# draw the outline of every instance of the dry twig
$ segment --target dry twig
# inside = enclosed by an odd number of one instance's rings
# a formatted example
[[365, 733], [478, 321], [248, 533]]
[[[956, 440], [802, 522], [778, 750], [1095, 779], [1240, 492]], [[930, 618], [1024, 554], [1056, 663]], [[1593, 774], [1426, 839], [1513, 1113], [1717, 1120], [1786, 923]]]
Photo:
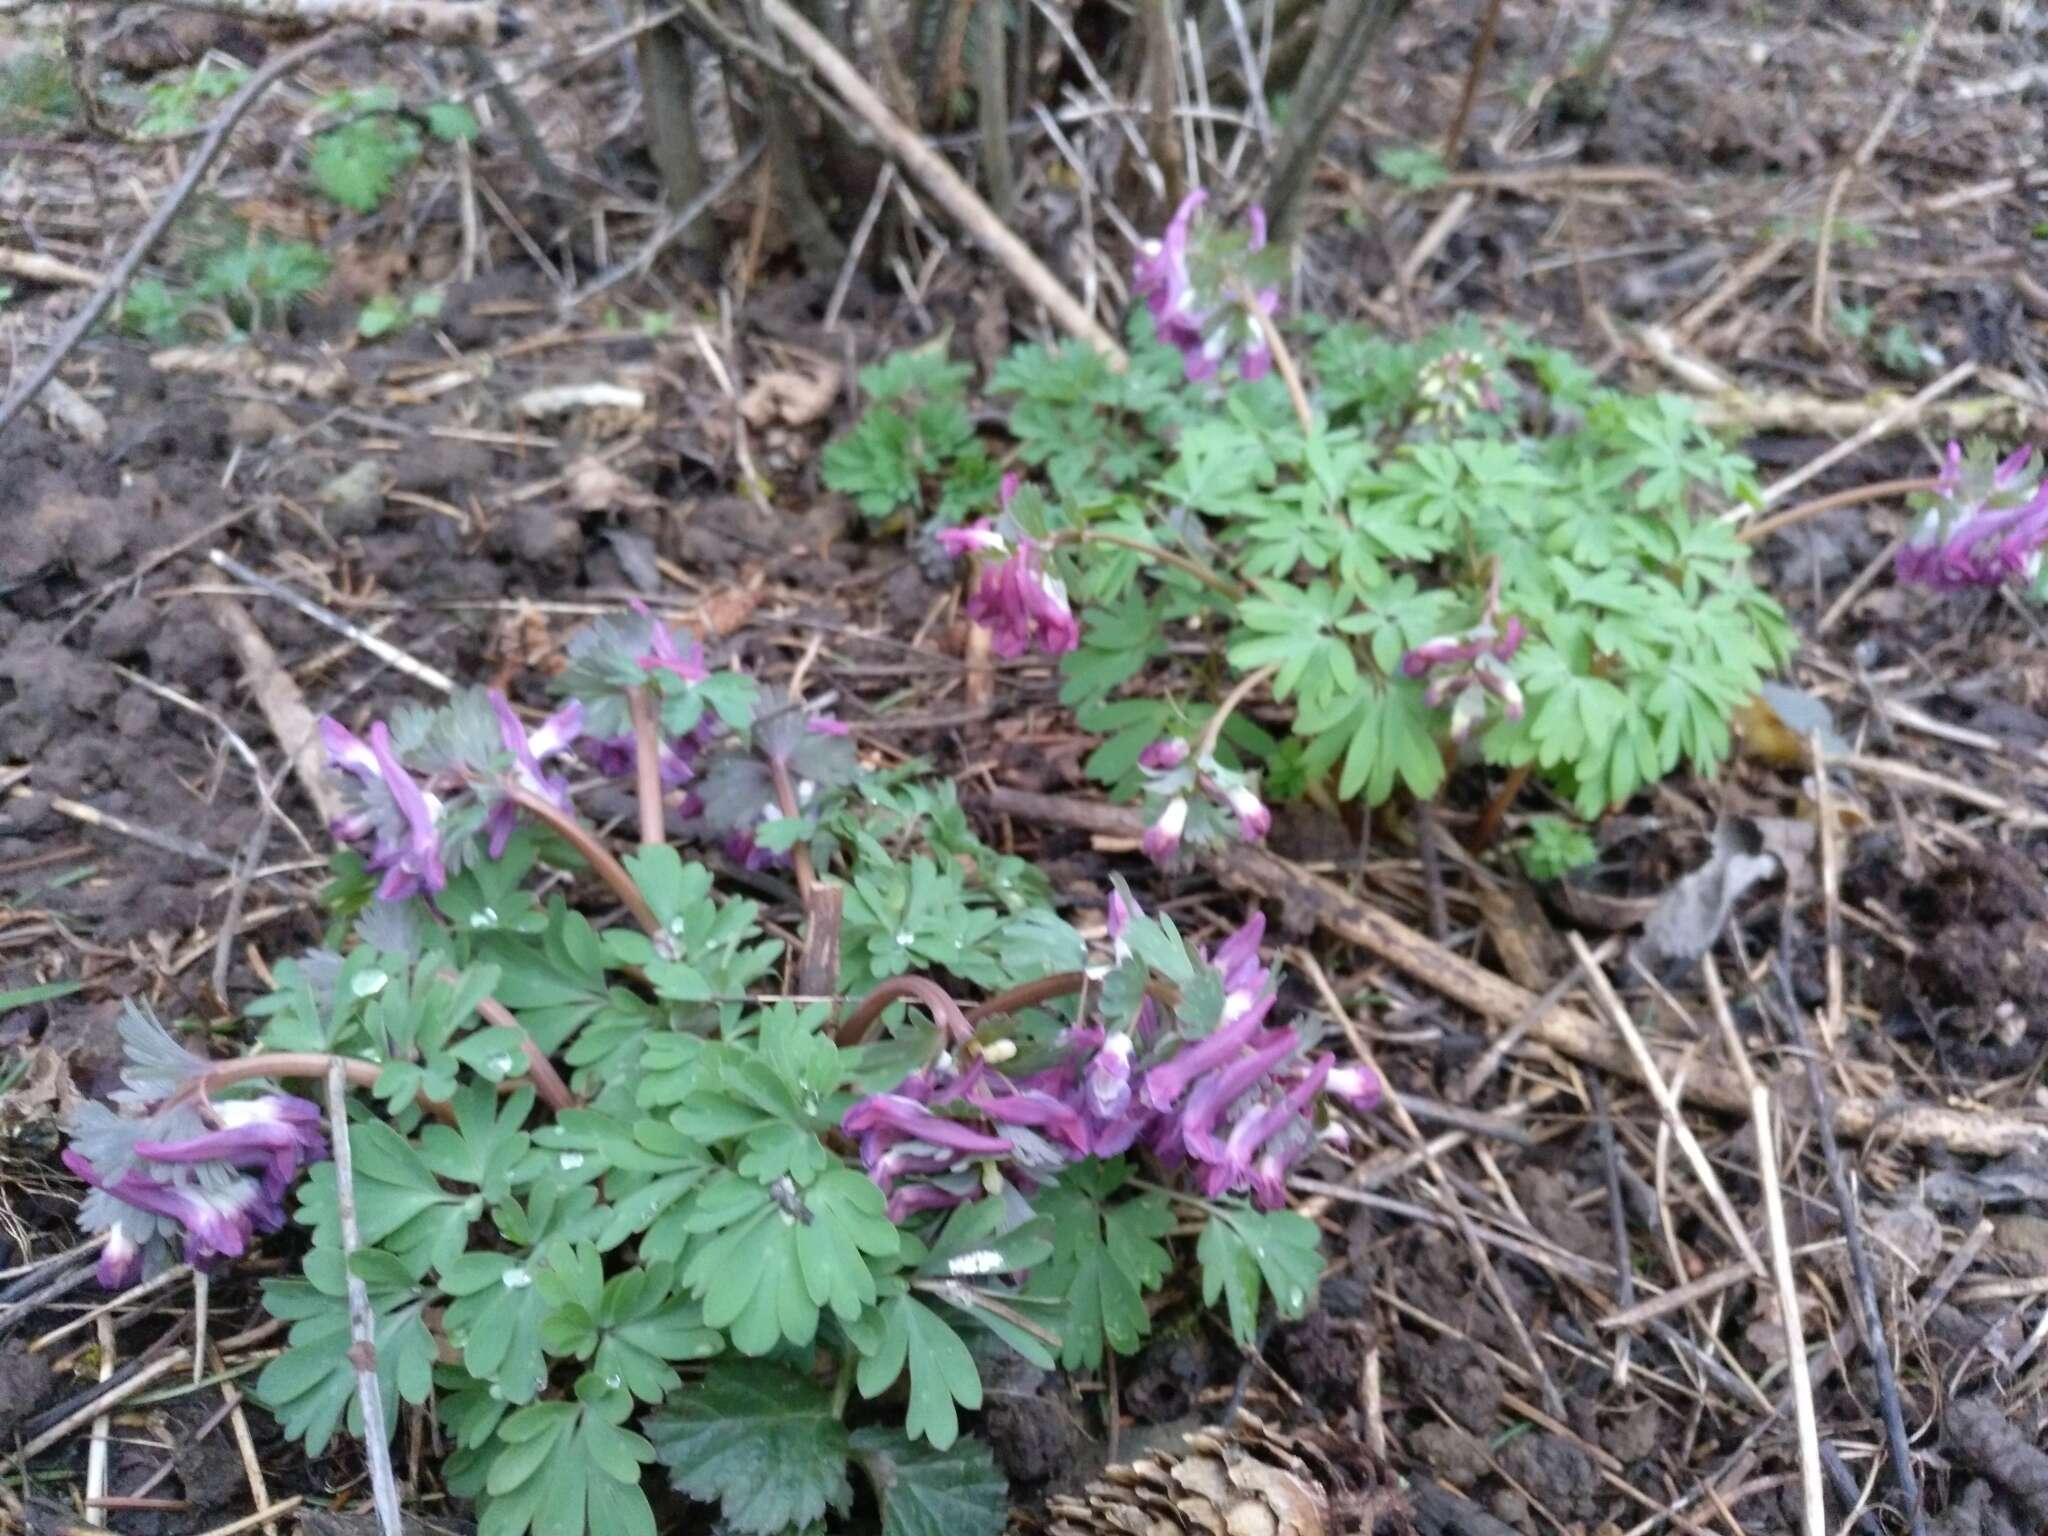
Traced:
[[365, 1282], [352, 1270], [352, 1258], [360, 1244], [356, 1208], [344, 1065], [337, 1059], [327, 1068], [326, 1091], [352, 1345], [347, 1353], [356, 1372], [366, 1454], [372, 1483], [373, 1502], [382, 1536], [402, 1536], [402, 1513], [389, 1447], [389, 1436], [377, 1365], [374, 1318]]

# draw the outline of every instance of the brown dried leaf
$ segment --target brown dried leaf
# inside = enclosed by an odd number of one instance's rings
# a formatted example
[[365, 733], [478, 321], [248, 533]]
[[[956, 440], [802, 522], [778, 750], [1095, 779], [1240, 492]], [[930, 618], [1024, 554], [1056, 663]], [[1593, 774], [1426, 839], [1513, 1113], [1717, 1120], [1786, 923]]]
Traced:
[[774, 370], [757, 377], [740, 400], [739, 411], [748, 424], [758, 430], [776, 423], [791, 427], [803, 427], [824, 418], [838, 396], [842, 370], [821, 359], [809, 360], [809, 366]]
[[656, 499], [629, 476], [594, 456], [585, 455], [569, 466], [565, 478], [570, 505], [577, 511], [595, 513], [653, 505]]
[[0, 1098], [0, 1128], [23, 1127], [66, 1120], [82, 1098], [72, 1080], [65, 1056], [47, 1045], [38, 1045], [28, 1053], [24, 1072]]

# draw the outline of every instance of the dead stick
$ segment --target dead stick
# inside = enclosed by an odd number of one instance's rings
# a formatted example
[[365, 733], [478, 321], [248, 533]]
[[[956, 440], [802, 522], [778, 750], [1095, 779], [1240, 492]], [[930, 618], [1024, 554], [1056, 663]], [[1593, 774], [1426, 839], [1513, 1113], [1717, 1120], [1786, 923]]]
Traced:
[[358, 1397], [363, 1419], [363, 1434], [373, 1493], [373, 1502], [382, 1536], [402, 1536], [402, 1513], [389, 1446], [389, 1439], [377, 1363], [374, 1318], [365, 1282], [353, 1271], [351, 1259], [360, 1245], [353, 1179], [352, 1152], [346, 1102], [347, 1077], [342, 1062], [331, 1061], [325, 1080], [351, 1338], [348, 1356], [356, 1372]]
[[1865, 1344], [1871, 1357], [1894, 1474], [1907, 1507], [1912, 1536], [1925, 1536], [1926, 1526], [1889, 1344], [1863, 1239], [1856, 1196], [1849, 1183], [1834, 1130], [1825, 1111], [1828, 1101], [1826, 1086], [1793, 988], [1785, 947], [1791, 943], [1792, 928], [1788, 922], [1776, 961], [1777, 979], [1788, 1027], [1804, 1069], [1807, 1089], [1815, 1109], [1821, 1147], [1844, 1236], [1862, 1317]]
[[306, 705], [296, 682], [281, 664], [263, 632], [243, 606], [233, 598], [221, 594], [208, 599], [209, 610], [218, 625], [227, 632], [241, 660], [245, 678], [275, 739], [290, 759], [296, 777], [324, 823], [330, 825], [341, 817], [344, 807], [329, 777], [326, 753], [320, 741], [316, 719]]
[[1855, 176], [1869, 164], [1908, 99], [1913, 95], [1935, 35], [1945, 15], [1947, 0], [1933, 0], [1931, 11], [1908, 60], [1897, 88], [1852, 157], [1833, 180], [1826, 196], [1817, 235], [1815, 273], [1808, 320], [1809, 333], [1816, 345], [1824, 346], [1834, 220], [1845, 192]]
[[641, 847], [646, 849], [665, 845], [665, 811], [660, 774], [661, 744], [654, 706], [644, 685], [627, 688], [626, 693], [635, 742], [635, 773]]
[[1018, 282], [1070, 334], [1088, 343], [1120, 370], [1129, 362], [1126, 352], [1020, 238], [1010, 231], [937, 150], [895, 116], [858, 70], [786, 0], [761, 0], [762, 12], [773, 27], [881, 141], [883, 145]]
[[[394, 38], [416, 38], [438, 43], [465, 43], [492, 47], [499, 39], [499, 17], [497, 5], [480, 0], [166, 0], [174, 8], [205, 11], [266, 22], [286, 22], [306, 26], [358, 25]], [[126, 0], [96, 0], [125, 7]]]
[[1469, 68], [1455, 115], [1446, 133], [1441, 157], [1445, 166], [1454, 166], [1461, 150], [1466, 130], [1493, 46], [1504, 0], [1491, 0], [1472, 51]]
[[[1258, 848], [1235, 844], [1203, 851], [1224, 883], [1288, 904], [1331, 934], [1358, 945], [1458, 1003], [1497, 1023], [1511, 1023], [1529, 1013], [1539, 1000], [1526, 989], [1479, 966], [1352, 896], [1341, 887]], [[1894, 1141], [1917, 1147], [1943, 1143], [1954, 1151], [1991, 1156], [2048, 1145], [2048, 1124], [1987, 1110], [1963, 1110], [1900, 1099], [1841, 1098], [1831, 1105], [1832, 1124], [1838, 1136], [1863, 1137], [1881, 1128]], [[999, 787], [981, 799], [990, 810], [1039, 823], [1068, 826], [1135, 841], [1145, 826], [1135, 810]], [[1559, 1006], [1544, 1013], [1529, 1029], [1530, 1038], [1571, 1058], [1632, 1079], [1637, 1074], [1626, 1050], [1608, 1028], [1575, 1009]], [[1693, 1063], [1677, 1093], [1679, 1099], [1745, 1118], [1750, 1112], [1747, 1086], [1733, 1069], [1701, 1060]], [[1659, 1066], [1676, 1071], [1677, 1054], [1664, 1050]]]
[[58, 371], [64, 361], [123, 290], [203, 180], [237, 123], [272, 84], [321, 53], [363, 37], [354, 29], [342, 29], [309, 39], [266, 60], [226, 102], [201, 143], [188, 159], [183, 174], [108, 275], [47, 350], [24, 384], [0, 405], [0, 433], [4, 431]]
[[1816, 1418], [1796, 1280], [1785, 1223], [1768, 1089], [1759, 1084], [1752, 1091], [1752, 1118], [1755, 1132], [1759, 1181], [1764, 1195], [1774, 1282], [1778, 1296], [1800, 1452], [1802, 1507], [1805, 1536], [1826, 1536], [1827, 1528]]

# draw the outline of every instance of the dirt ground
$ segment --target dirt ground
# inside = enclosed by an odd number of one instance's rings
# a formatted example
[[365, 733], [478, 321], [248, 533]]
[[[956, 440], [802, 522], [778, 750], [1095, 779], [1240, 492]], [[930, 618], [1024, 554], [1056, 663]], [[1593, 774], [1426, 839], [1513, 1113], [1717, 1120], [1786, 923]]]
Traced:
[[[954, 719], [940, 728], [864, 732], [874, 756], [920, 755], [972, 785], [1083, 794], [1086, 749], [1043, 666], [1007, 667], [992, 717], [965, 710], [955, 594], [818, 485], [818, 448], [853, 416], [852, 368], [935, 335], [984, 368], [1030, 310], [957, 245], [909, 300], [893, 268], [856, 269], [829, 329], [830, 279], [801, 276], [776, 227], [711, 273], [676, 259], [580, 308], [560, 300], [640, 233], [526, 191], [509, 149], [485, 142], [502, 209], [483, 228], [471, 278], [445, 186], [324, 233], [342, 259], [332, 292], [223, 373], [176, 372], [133, 339], [95, 337], [64, 372], [110, 427], [98, 447], [33, 411], [0, 442], [0, 993], [62, 978], [84, 990], [0, 1014], [0, 1049], [29, 1069], [0, 1102], [0, 1270], [12, 1275], [66, 1243], [74, 1187], [54, 1171], [52, 1120], [72, 1096], [109, 1085], [119, 998], [223, 1022], [260, 989], [268, 964], [316, 940], [327, 841], [250, 689], [222, 603], [247, 613], [316, 712], [379, 711], [432, 690], [205, 560], [217, 547], [443, 672], [540, 698], [539, 666], [583, 615], [645, 595], [769, 678], [816, 644], [814, 678], [861, 716]], [[1615, 378], [1695, 393], [1709, 373], [1739, 386], [1710, 396], [1769, 480], [1797, 470], [1898, 399], [1972, 362], [1917, 430], [1886, 432], [1805, 485], [1801, 496], [1928, 470], [1948, 412], [2014, 442], [2048, 431], [2048, 23], [2030, 5], [1949, 3], [1913, 91], [1838, 203], [1827, 280], [1865, 338], [1808, 330], [1824, 199], [1902, 80], [1922, 8], [1862, 2], [1652, 4], [1619, 59], [1604, 113], [1545, 89], [1606, 9], [1509, 2], [1458, 176], [1416, 189], [1375, 173], [1386, 148], [1433, 142], [1454, 112], [1482, 7], [1416, 8], [1372, 65], [1323, 165], [1299, 255], [1302, 295], [1407, 334], [1467, 312], [1568, 343]], [[1603, 1329], [1616, 1246], [1646, 1273], [1696, 1279], [1731, 1260], [1642, 1089], [1534, 1056], [1497, 1071], [1467, 1107], [1482, 1119], [1432, 1178], [1395, 1138], [1363, 1152], [1331, 1227], [1322, 1309], [1243, 1355], [1192, 1308], [1121, 1374], [1126, 1451], [1250, 1395], [1267, 1412], [1380, 1428], [1428, 1533], [1797, 1530], [1797, 1448], [1781, 1403], [1784, 1339], [1769, 1286], [1726, 1285], [1623, 1334]], [[1855, 756], [1904, 766], [1853, 779], [1840, 883], [1846, 1003], [1834, 1085], [2048, 1123], [2048, 655], [2038, 614], [1994, 597], [1944, 603], [1895, 588], [1880, 567], [1903, 512], [1854, 506], [1766, 540], [1760, 558], [1805, 638], [1791, 677]], [[2043, 1289], [2048, 1257], [2048, 1138], [1999, 1162], [1894, 1140], [1882, 1130], [1851, 1146], [1933, 1533], [1969, 1536], [2048, 1529]], [[1518, 948], [1557, 956], [1564, 928], [1625, 930], [1651, 895], [1701, 860], [1718, 815], [1801, 815], [1802, 779], [1760, 737], [1719, 783], [1674, 782], [1607, 820], [1602, 865], [1578, 890], [1522, 906]], [[0, 220], [70, 259], [104, 267], [149, 206], [89, 219], [91, 177], [163, 186], [158, 161], [75, 128], [0, 144]], [[1374, 1045], [1401, 1088], [1443, 1102], [1496, 1033], [1488, 1024], [1333, 943], [1323, 959], [1341, 989], [1388, 999]], [[1084, 1482], [1105, 1456], [1094, 1400], [1035, 1372], [995, 1387], [984, 1423], [1022, 1504]], [[248, 1512], [243, 1462], [201, 1396], [146, 1412], [109, 1485], [136, 1484], [183, 1438], [177, 1513], [123, 1512], [121, 1533], [204, 1529]], [[1813, 889], [1777, 885], [1738, 909], [1736, 1031], [1768, 1047], [1762, 991], [1781, 946], [1800, 1007], [1823, 1004], [1828, 940]], [[31, 1438], [87, 1386], [86, 1360], [24, 1352], [77, 1298], [18, 1313], [0, 1275], [0, 1439]], [[1854, 1347], [1816, 1386], [1820, 1432], [1851, 1488], [1893, 1506], [1855, 1528], [1898, 1530], [1869, 1355]], [[543, 132], [600, 187], [645, 184], [645, 157], [607, 123], [603, 69], [535, 100]], [[1786, 1219], [1831, 1313], [1806, 1319], [1809, 1340], [1856, 1325], [1820, 1152], [1802, 1140]], [[450, 284], [436, 323], [388, 343], [354, 338], [362, 284], [392, 280]], [[348, 1450], [310, 1467], [252, 1410], [253, 1446], [273, 1492], [328, 1493], [358, 1476]], [[1762, 1201], [1748, 1124], [1702, 1113], [1688, 1119], [1743, 1213]], [[21, 282], [1, 319], [18, 372], [83, 295]], [[596, 383], [637, 388], [644, 404], [530, 420], [514, 404], [533, 389]], [[1074, 200], [1037, 176], [1018, 222], [1071, 273]], [[1453, 943], [1489, 965], [1508, 965], [1499, 919], [1452, 873]], [[1112, 865], [1079, 834], [1045, 831], [1036, 854], [1071, 891], [1098, 889]], [[1367, 876], [1366, 897], [1420, 924], [1423, 880], [1411, 858]], [[254, 152], [224, 171], [224, 198], [284, 197]], [[572, 6], [519, 45], [541, 51], [576, 30]], [[737, 194], [720, 232], [744, 246], [753, 210]], [[261, 41], [225, 28], [204, 41], [253, 58]], [[146, 1341], [181, 1302], [123, 1322]], [[372, 66], [345, 53], [321, 63], [323, 79]], [[1197, 913], [1234, 909], [1196, 878]], [[213, 1304], [253, 1319], [253, 1287]]]

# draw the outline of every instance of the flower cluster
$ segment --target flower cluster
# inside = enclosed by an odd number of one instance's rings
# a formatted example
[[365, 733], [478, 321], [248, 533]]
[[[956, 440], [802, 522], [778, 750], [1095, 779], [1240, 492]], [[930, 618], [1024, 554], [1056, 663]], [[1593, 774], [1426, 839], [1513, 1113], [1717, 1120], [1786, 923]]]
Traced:
[[1510, 615], [1504, 622], [1499, 617], [1500, 575], [1497, 564], [1479, 622], [1466, 630], [1433, 638], [1410, 650], [1403, 659], [1402, 671], [1411, 678], [1431, 677], [1424, 701], [1432, 709], [1450, 705], [1449, 737], [1453, 742], [1462, 742], [1487, 714], [1489, 699], [1497, 699], [1507, 720], [1520, 720], [1525, 706], [1521, 690], [1507, 664], [1519, 649], [1526, 635], [1521, 619]]
[[1261, 842], [1271, 827], [1272, 817], [1249, 775], [1222, 765], [1210, 751], [1197, 755], [1184, 738], [1174, 737], [1154, 741], [1139, 755], [1138, 764], [1143, 773], [1148, 825], [1141, 844], [1146, 856], [1161, 865], [1171, 864], [1184, 840], [1195, 846], [1213, 846], [1234, 834], [1241, 842]]
[[1416, 403], [1415, 417], [1418, 422], [1461, 423], [1476, 409], [1498, 414], [1505, 403], [1491, 381], [1491, 372], [1485, 359], [1475, 352], [1458, 347], [1442, 354], [1419, 369], [1415, 387]]
[[1041, 548], [1032, 538], [1015, 529], [1008, 513], [1022, 480], [1014, 471], [1004, 476], [1001, 486], [1002, 519], [997, 524], [984, 519], [965, 527], [941, 529], [935, 537], [946, 552], [954, 557], [975, 556], [984, 558], [979, 580], [964, 609], [969, 619], [991, 631], [991, 649], [1006, 660], [1020, 656], [1034, 646], [1047, 656], [1057, 656], [1076, 649], [1080, 635], [1064, 583], [1045, 569]]
[[1933, 501], [1896, 557], [1898, 579], [1938, 591], [2000, 586], [2014, 580], [2031, 584], [2040, 574], [2042, 551], [2048, 544], [2048, 478], [2037, 482], [2027, 473], [2033, 456], [2032, 446], [2024, 446], [1985, 473], [1984, 465], [1966, 463], [1960, 443], [1950, 442]]
[[[672, 631], [637, 597], [628, 602], [636, 617], [644, 623], [644, 638], [636, 635], [632, 648], [632, 663], [651, 680], [662, 673], [686, 686], [702, 683], [711, 676], [701, 644], [692, 634], [680, 645]], [[692, 780], [696, 758], [711, 737], [712, 726], [702, 722], [689, 732], [669, 734], [661, 744], [659, 774], [663, 789], [675, 789]], [[635, 770], [636, 742], [630, 729], [607, 734], [585, 736], [578, 744], [578, 754], [605, 777], [628, 778]]]
[[[1376, 1073], [1360, 1065], [1340, 1067], [1332, 1054], [1310, 1055], [1298, 1029], [1265, 1024], [1277, 998], [1272, 973], [1259, 959], [1264, 919], [1256, 916], [1205, 958], [1224, 994], [1220, 1022], [1207, 1033], [1192, 1033], [1149, 997], [1126, 1027], [1083, 1022], [1064, 1032], [1053, 1063], [1021, 1077], [1005, 1075], [989, 1053], [960, 1070], [950, 1053], [893, 1091], [863, 1099], [846, 1114], [842, 1128], [859, 1138], [863, 1165], [887, 1195], [893, 1220], [919, 1209], [942, 1209], [1008, 1190], [1026, 1197], [1064, 1165], [1085, 1156], [1110, 1157], [1142, 1145], [1166, 1169], [1185, 1169], [1193, 1185], [1210, 1198], [1244, 1193], [1269, 1210], [1285, 1203], [1287, 1174], [1319, 1141], [1340, 1139], [1342, 1130], [1325, 1122], [1321, 1106], [1333, 1097], [1359, 1113], [1376, 1106], [1382, 1093]], [[1121, 892], [1110, 899], [1109, 930], [1120, 966], [1132, 958], [1125, 931], [1141, 915]]]
[[328, 1156], [317, 1105], [280, 1092], [249, 1100], [170, 1102], [145, 1120], [126, 1120], [94, 1102], [82, 1105], [71, 1127], [75, 1145], [63, 1149], [64, 1164], [93, 1189], [81, 1208], [82, 1227], [107, 1233], [98, 1263], [98, 1280], [109, 1289], [123, 1289], [141, 1278], [147, 1266], [167, 1262], [171, 1242], [179, 1243], [184, 1261], [202, 1270], [246, 1251], [255, 1233], [275, 1232], [285, 1221], [283, 1196], [303, 1168]]
[[1273, 355], [1266, 328], [1279, 303], [1278, 288], [1260, 281], [1251, 259], [1266, 247], [1267, 230], [1263, 210], [1255, 205], [1247, 210], [1245, 235], [1234, 235], [1206, 226], [1197, 229], [1196, 216], [1208, 199], [1206, 191], [1189, 191], [1159, 239], [1144, 242], [1134, 266], [1134, 291], [1150, 310], [1159, 337], [1182, 352], [1186, 377], [1192, 382], [1212, 378], [1234, 353], [1239, 377], [1254, 382], [1270, 370]]
[[372, 721], [363, 740], [331, 717], [322, 717], [319, 730], [331, 764], [342, 772], [350, 808], [330, 826], [335, 839], [364, 851], [367, 868], [382, 875], [377, 895], [388, 901], [437, 892], [447, 885], [451, 805], [466, 794], [482, 813], [479, 828], [488, 835], [488, 856], [499, 857], [515, 827], [521, 796], [566, 811], [570, 806], [567, 781], [548, 773], [544, 764], [576, 744], [583, 727], [583, 706], [574, 700], [529, 731], [500, 692], [459, 699], [437, 741], [428, 726], [417, 727], [411, 744], [423, 764], [418, 775], [403, 761], [386, 722]]

